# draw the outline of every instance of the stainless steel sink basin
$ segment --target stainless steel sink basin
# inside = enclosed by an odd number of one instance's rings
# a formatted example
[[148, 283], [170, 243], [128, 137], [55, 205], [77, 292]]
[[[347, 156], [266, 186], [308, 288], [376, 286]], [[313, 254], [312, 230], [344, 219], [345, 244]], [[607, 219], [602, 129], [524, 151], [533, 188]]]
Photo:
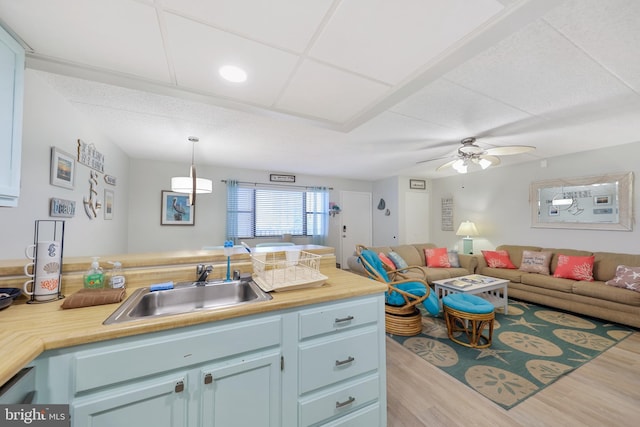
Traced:
[[213, 282], [192, 282], [180, 283], [170, 290], [157, 291], [151, 292], [149, 287], [137, 289], [103, 324], [110, 324], [157, 317], [240, 305], [270, 300], [272, 297], [267, 293], [263, 291], [252, 281], [217, 281]]

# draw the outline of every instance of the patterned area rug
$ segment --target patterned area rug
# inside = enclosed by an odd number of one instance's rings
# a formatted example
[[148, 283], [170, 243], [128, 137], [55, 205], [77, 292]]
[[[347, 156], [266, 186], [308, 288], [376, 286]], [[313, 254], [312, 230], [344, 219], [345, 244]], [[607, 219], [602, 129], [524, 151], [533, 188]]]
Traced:
[[423, 312], [423, 329], [420, 335], [409, 337], [388, 335], [393, 339], [426, 360], [506, 409], [510, 409], [573, 370], [588, 362], [633, 333], [633, 329], [587, 317], [581, 317], [551, 308], [510, 300], [507, 316], [503, 314], [501, 309], [497, 310], [491, 347], [484, 349], [472, 349], [457, 344], [449, 340], [443, 317], [434, 318]]

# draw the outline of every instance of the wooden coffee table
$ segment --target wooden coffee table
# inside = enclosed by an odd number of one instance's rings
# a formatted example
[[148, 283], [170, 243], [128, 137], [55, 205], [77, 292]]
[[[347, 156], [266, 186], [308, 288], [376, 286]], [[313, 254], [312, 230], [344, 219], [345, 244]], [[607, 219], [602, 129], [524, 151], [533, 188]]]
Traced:
[[508, 314], [508, 303], [507, 286], [509, 280], [475, 274], [459, 277], [434, 281], [435, 292], [439, 299], [442, 308], [442, 298], [448, 294], [463, 293], [477, 295], [491, 302], [497, 308], [503, 307], [504, 314]]

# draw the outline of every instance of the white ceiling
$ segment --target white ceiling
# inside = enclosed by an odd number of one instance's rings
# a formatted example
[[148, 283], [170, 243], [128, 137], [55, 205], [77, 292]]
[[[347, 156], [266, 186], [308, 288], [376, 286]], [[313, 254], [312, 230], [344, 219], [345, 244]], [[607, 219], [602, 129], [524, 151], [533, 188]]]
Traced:
[[[535, 152], [502, 158], [503, 165], [640, 141], [640, 2], [636, 0], [263, 0], [0, 0], [0, 24], [22, 41], [28, 51], [27, 63], [131, 157], [190, 162], [189, 135], [198, 136], [197, 163], [282, 172], [374, 180], [396, 175], [434, 178], [447, 175], [434, 169], [451, 159], [462, 137], [477, 136], [480, 146], [535, 145]], [[217, 69], [228, 62], [245, 68], [249, 75], [247, 83], [233, 85], [218, 78]]]

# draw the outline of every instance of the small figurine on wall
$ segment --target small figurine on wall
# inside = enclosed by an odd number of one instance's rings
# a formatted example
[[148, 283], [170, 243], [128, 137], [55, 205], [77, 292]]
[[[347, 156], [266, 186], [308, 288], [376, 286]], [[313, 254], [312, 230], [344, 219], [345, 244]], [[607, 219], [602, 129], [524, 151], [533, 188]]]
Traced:
[[92, 170], [90, 172], [89, 184], [90, 182], [90, 194], [89, 198], [85, 197], [83, 199], [84, 208], [86, 213], [91, 220], [97, 217], [98, 212], [102, 206], [99, 200], [97, 200], [98, 173]]

